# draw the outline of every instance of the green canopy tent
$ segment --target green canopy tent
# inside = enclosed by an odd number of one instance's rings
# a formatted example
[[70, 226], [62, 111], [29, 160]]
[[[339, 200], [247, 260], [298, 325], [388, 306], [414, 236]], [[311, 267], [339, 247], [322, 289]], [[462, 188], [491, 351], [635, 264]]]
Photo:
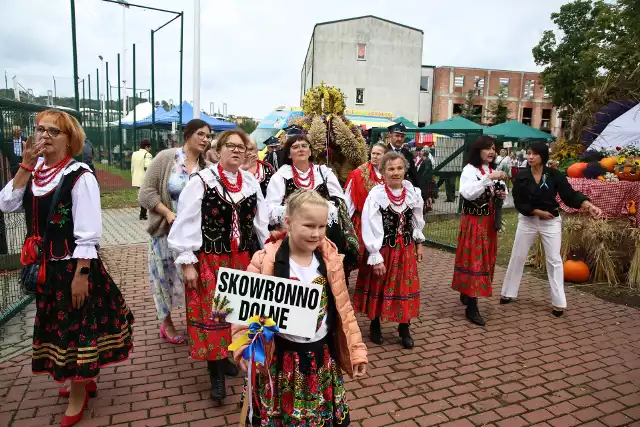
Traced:
[[512, 120], [507, 122], [490, 127], [484, 129], [484, 134], [494, 137], [500, 143], [507, 141], [524, 142], [522, 143], [539, 141], [550, 142], [556, 139], [554, 136], [550, 134], [522, 123], [516, 120]]
[[403, 123], [407, 129], [417, 129], [418, 127], [417, 125], [408, 119], [402, 116], [395, 118], [392, 120], [397, 123]]
[[460, 116], [457, 116], [450, 119], [434, 123], [424, 128], [420, 128], [420, 132], [436, 132], [440, 130], [456, 131], [479, 130], [485, 129], [483, 126], [465, 118]]

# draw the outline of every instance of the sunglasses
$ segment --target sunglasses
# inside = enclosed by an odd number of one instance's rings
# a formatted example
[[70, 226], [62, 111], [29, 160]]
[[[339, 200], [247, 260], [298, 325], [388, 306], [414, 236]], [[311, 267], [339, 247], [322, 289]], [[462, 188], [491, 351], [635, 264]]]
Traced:
[[39, 135], [43, 135], [46, 131], [51, 138], [56, 138], [61, 133], [66, 133], [61, 130], [57, 128], [53, 127], [46, 128], [43, 126], [37, 126], [35, 130], [36, 134]]

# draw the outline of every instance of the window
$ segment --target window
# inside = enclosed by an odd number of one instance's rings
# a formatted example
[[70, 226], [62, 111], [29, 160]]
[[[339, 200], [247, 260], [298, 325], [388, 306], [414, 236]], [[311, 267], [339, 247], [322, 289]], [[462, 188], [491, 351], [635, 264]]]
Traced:
[[548, 92], [546, 87], [541, 87], [543, 88], [544, 98], [550, 98], [550, 96], [549, 92]]
[[532, 122], [532, 108], [523, 108], [522, 111], [522, 118], [521, 122], [526, 125], [531, 126]]
[[464, 76], [455, 76], [454, 85], [456, 87], [463, 87], [464, 83]]
[[463, 104], [455, 103], [457, 104], [453, 104], [453, 110], [452, 114], [454, 115], [458, 115], [462, 113]]
[[364, 43], [358, 43], [357, 46], [357, 60], [361, 61], [365, 61], [366, 59], [366, 44]]
[[550, 109], [543, 109], [542, 112], [542, 119], [540, 128], [543, 129], [550, 129], [551, 125], [551, 118], [552, 110]]
[[420, 86], [420, 90], [425, 92], [429, 92], [429, 76], [423, 76], [421, 77]]
[[356, 91], [356, 99], [355, 103], [356, 105], [360, 105], [364, 104], [364, 88], [357, 88]]
[[528, 80], [525, 82], [524, 93], [524, 97], [531, 98], [533, 98], [534, 94], [534, 89], [535, 81], [533, 80]]
[[504, 92], [504, 93], [508, 94], [509, 88], [510, 79], [508, 78], [500, 78], [499, 83], [500, 93]]
[[483, 96], [484, 84], [485, 80], [484, 77], [476, 76], [475, 79], [475, 86], [476, 96]]

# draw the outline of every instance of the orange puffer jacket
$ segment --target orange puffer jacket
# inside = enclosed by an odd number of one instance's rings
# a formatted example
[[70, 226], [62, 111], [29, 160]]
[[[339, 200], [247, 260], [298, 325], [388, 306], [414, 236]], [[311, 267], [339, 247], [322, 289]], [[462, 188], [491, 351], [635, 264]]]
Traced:
[[[318, 248], [326, 265], [329, 285], [335, 300], [337, 312], [336, 332], [338, 365], [352, 378], [355, 366], [364, 363], [368, 363], [367, 356], [367, 347], [363, 342], [362, 337], [347, 290], [342, 260], [344, 256], [339, 254], [335, 245], [325, 237]], [[267, 244], [264, 249], [254, 254], [251, 263], [246, 270], [250, 272], [268, 275], [274, 275], [275, 256], [283, 240], [278, 241]], [[247, 327], [240, 325], [232, 325], [233, 340], [237, 339], [246, 332]], [[234, 353], [234, 358], [238, 363], [241, 359], [245, 347], [238, 348]], [[273, 358], [274, 345], [268, 345], [268, 359]]]

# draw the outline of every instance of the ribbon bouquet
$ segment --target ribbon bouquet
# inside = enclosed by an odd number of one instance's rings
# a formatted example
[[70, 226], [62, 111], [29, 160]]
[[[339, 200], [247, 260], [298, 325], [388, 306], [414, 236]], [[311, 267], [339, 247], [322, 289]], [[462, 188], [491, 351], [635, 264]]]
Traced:
[[240, 337], [233, 341], [229, 347], [229, 351], [234, 351], [246, 346], [242, 353], [242, 357], [248, 361], [247, 380], [247, 393], [244, 401], [239, 424], [243, 427], [246, 423], [248, 409], [249, 419], [253, 420], [253, 405], [254, 401], [259, 407], [258, 393], [256, 379], [258, 369], [260, 366], [264, 367], [268, 377], [271, 388], [273, 391], [273, 383], [270, 374], [270, 357], [267, 357], [266, 344], [273, 341], [275, 334], [279, 332], [279, 328], [271, 318], [255, 315], [249, 319], [248, 330]]

